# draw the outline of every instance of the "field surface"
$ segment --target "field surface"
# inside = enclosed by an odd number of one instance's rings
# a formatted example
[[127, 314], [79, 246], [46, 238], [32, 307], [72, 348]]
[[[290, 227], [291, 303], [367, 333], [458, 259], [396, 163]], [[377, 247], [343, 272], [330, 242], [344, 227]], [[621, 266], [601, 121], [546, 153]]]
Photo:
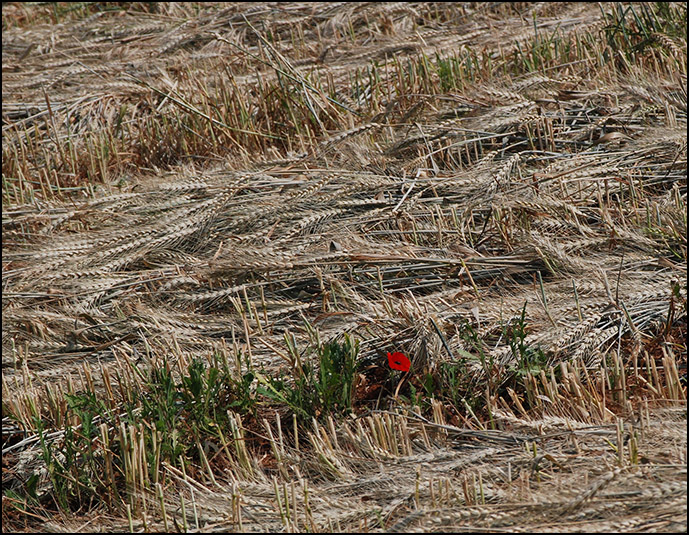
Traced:
[[686, 3], [668, 3], [12, 3], [2, 6], [2, 343], [3, 531], [392, 532], [534, 531], [561, 532], [686, 532], [687, 182]]

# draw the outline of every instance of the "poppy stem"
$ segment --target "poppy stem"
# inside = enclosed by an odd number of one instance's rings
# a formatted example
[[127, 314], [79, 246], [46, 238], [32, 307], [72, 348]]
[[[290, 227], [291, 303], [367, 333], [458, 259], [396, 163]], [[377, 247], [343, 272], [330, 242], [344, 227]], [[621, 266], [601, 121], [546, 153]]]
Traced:
[[395, 400], [397, 397], [401, 386], [409, 374], [411, 372], [407, 371], [402, 378], [398, 384], [395, 391], [394, 396]]

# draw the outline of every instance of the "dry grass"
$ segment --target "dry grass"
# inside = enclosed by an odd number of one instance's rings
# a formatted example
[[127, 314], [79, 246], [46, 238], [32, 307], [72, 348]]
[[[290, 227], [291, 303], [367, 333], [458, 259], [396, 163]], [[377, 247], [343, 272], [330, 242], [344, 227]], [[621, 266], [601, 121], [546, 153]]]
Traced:
[[[686, 531], [686, 4], [476, 3], [36, 4], [4, 3], [3, 25], [3, 527], [16, 531], [479, 531]], [[413, 362], [410, 375], [393, 374], [387, 366], [387, 351], [403, 351]]]

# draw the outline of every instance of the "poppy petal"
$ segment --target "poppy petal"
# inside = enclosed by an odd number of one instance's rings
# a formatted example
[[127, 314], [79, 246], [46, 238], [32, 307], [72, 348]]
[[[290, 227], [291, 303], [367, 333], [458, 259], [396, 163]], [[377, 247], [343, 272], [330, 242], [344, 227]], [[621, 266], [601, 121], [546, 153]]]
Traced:
[[389, 365], [392, 369], [402, 371], [409, 371], [411, 364], [410, 360], [402, 353], [400, 352], [389, 353], [387, 353]]

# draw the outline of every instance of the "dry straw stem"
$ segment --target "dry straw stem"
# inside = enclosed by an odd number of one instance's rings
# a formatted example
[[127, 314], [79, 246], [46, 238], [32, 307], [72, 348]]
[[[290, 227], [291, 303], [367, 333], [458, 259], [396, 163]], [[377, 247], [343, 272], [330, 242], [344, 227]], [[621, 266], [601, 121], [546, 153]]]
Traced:
[[[686, 6], [681, 3], [418, 3], [299, 3], [3, 4], [3, 525], [12, 530], [352, 531], [587, 530], [686, 531]], [[325, 387], [345, 375], [346, 362], [333, 374], [323, 367], [325, 346], [342, 348], [345, 333], [359, 344], [348, 405]], [[386, 352], [403, 351], [413, 363], [408, 376], [390, 375]]]

